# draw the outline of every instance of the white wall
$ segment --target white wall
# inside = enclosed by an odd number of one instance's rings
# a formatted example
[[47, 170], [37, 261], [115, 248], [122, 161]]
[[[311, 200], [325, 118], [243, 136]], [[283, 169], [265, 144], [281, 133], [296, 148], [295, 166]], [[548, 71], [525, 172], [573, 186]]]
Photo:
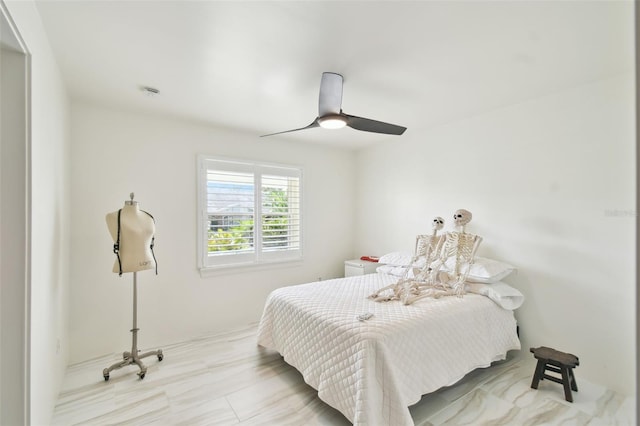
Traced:
[[525, 357], [530, 346], [548, 346], [574, 353], [581, 359], [576, 375], [630, 395], [634, 393], [635, 337], [635, 176], [634, 75], [630, 73], [612, 77], [431, 129], [409, 129], [404, 138], [360, 152], [358, 158], [357, 251], [382, 254], [397, 249], [412, 250], [415, 234], [430, 232], [431, 218], [439, 214], [451, 223], [452, 213], [459, 208], [469, 209], [475, 217], [466, 230], [485, 237], [478, 254], [510, 262], [519, 268], [518, 274], [505, 280], [525, 293], [527, 301], [517, 312]]
[[[295, 143], [278, 142], [277, 138], [265, 139], [179, 120], [110, 109], [75, 101], [72, 107], [72, 209], [71, 310], [72, 362], [129, 349], [131, 342], [131, 274], [121, 277], [111, 272], [115, 258], [112, 252], [112, 241], [106, 228], [105, 214], [119, 209], [132, 191], [142, 207], [156, 218], [156, 255], [159, 267], [158, 277], [150, 271], [138, 274], [140, 347], [145, 349], [236, 326], [259, 321], [267, 294], [279, 286], [342, 276], [343, 261], [352, 255], [354, 204], [354, 153], [338, 149]], [[196, 267], [196, 157], [198, 153], [303, 166], [304, 204], [304, 262], [251, 271], [238, 270], [202, 279]]]
[[68, 300], [69, 222], [69, 104], [64, 85], [43, 28], [37, 9], [32, 1], [7, 1], [6, 5], [22, 36], [31, 55], [31, 197], [31, 317], [31, 424], [49, 424], [67, 363], [68, 335]]

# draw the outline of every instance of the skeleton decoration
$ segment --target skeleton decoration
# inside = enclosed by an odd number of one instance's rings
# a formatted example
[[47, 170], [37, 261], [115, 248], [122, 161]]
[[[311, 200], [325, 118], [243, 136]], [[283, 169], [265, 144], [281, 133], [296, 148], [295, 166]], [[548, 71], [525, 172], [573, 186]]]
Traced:
[[[421, 284], [425, 283], [431, 279], [431, 270], [430, 266], [439, 251], [443, 240], [442, 236], [437, 235], [438, 231], [444, 227], [444, 218], [437, 216], [432, 221], [432, 227], [433, 231], [431, 235], [417, 235], [416, 240], [414, 255], [409, 264], [405, 269], [402, 276], [398, 282], [378, 290], [368, 297], [378, 302], [394, 300], [402, 300], [405, 304], [411, 294], [419, 294], [419, 288]], [[421, 263], [424, 258], [424, 264]]]
[[[397, 283], [379, 290], [368, 297], [376, 301], [400, 300], [403, 304], [407, 305], [426, 297], [432, 297], [436, 298], [454, 295], [460, 297], [465, 294], [464, 284], [467, 278], [477, 250], [482, 240], [479, 236], [465, 232], [466, 225], [471, 221], [472, 215], [468, 210], [460, 209], [455, 212], [453, 216], [455, 226], [462, 230], [448, 232], [443, 236], [437, 236], [437, 231], [443, 228], [444, 220], [438, 217], [433, 220], [433, 234], [429, 236], [418, 236], [416, 243], [416, 254], [414, 259], [418, 260], [420, 256], [424, 256], [425, 264], [421, 269], [417, 270], [412, 266], [415, 262], [406, 269], [404, 275]], [[409, 277], [409, 270], [413, 270], [413, 277]], [[442, 270], [445, 264], [450, 271]]]
[[462, 231], [464, 234], [465, 230], [465, 226], [471, 221], [472, 217], [472, 213], [464, 209], [458, 209], [454, 214], [453, 219], [454, 217], [454, 222], [457, 227], [462, 227]]
[[[424, 256], [425, 264], [421, 269], [413, 268], [414, 281], [424, 282], [429, 279], [429, 274], [431, 270], [430, 266], [435, 257], [442, 242], [442, 236], [438, 236], [437, 232], [443, 229], [444, 225], [444, 218], [437, 216], [432, 220], [432, 235], [419, 235], [416, 242], [416, 252], [420, 251], [421, 255]], [[408, 270], [406, 270], [404, 278], [408, 278]], [[418, 247], [420, 243], [423, 247]]]

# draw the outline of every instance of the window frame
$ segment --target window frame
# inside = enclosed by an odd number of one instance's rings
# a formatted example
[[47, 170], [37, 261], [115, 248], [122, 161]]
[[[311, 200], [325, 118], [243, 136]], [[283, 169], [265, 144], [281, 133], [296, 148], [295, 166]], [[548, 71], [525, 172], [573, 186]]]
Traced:
[[[228, 270], [234, 268], [252, 268], [285, 263], [303, 261], [303, 169], [299, 166], [214, 156], [202, 154], [197, 154], [197, 266], [202, 275], [215, 271]], [[222, 170], [253, 174], [254, 208], [253, 212], [254, 222], [254, 251], [247, 253], [232, 253], [220, 255], [209, 255], [208, 244], [208, 232], [210, 228], [208, 206], [208, 170], [215, 169], [216, 164]], [[263, 249], [262, 220], [262, 189], [261, 179], [263, 175], [272, 176], [293, 177], [298, 179], [298, 197], [297, 201], [298, 213], [298, 231], [298, 249], [268, 251]]]

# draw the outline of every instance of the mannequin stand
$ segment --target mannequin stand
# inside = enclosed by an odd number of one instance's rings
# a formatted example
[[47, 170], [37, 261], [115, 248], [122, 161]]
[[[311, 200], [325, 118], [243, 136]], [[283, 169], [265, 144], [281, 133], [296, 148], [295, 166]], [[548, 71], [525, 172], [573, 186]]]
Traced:
[[139, 330], [137, 327], [137, 272], [133, 272], [133, 327], [130, 331], [132, 332], [132, 347], [131, 352], [123, 351], [123, 360], [114, 364], [103, 370], [103, 376], [105, 381], [109, 380], [111, 371], [130, 365], [135, 364], [141, 369], [137, 374], [141, 380], [146, 376], [147, 367], [140, 361], [144, 358], [149, 356], [156, 355], [159, 361], [163, 361], [163, 353], [161, 349], [140, 354], [137, 348], [137, 333]]

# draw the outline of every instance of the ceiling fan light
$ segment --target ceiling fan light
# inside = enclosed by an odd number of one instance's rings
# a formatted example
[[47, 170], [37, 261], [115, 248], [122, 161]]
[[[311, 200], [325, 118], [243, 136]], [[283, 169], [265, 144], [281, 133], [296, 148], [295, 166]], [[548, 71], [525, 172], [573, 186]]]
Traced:
[[345, 127], [347, 123], [347, 121], [345, 117], [335, 114], [337, 115], [327, 115], [318, 119], [318, 122], [321, 127], [328, 129], [337, 129]]

